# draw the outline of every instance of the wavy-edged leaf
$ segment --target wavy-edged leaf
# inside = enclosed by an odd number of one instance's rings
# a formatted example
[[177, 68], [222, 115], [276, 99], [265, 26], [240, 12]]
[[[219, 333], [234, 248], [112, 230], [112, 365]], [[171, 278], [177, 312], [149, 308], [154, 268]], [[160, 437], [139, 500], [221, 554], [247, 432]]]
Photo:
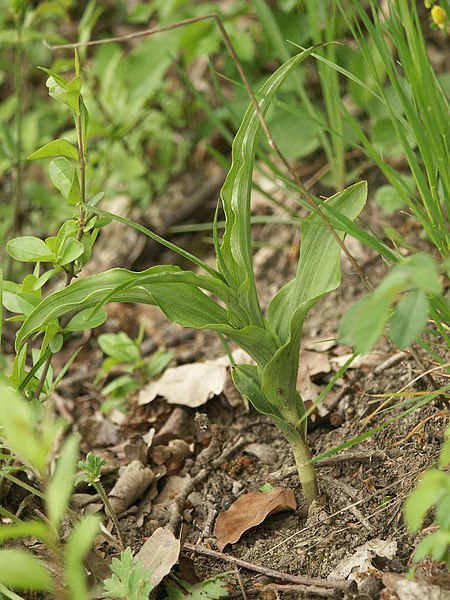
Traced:
[[[290, 322], [296, 310], [302, 306], [309, 306], [309, 308], [325, 294], [337, 288], [340, 282], [340, 247], [334, 237], [316, 213], [312, 213], [301, 225], [301, 242], [300, 255], [296, 277], [279, 291], [269, 305], [267, 317], [279, 336], [282, 342], [286, 342], [290, 334]], [[324, 204], [332, 206], [346, 217], [353, 220], [359, 215], [365, 203], [367, 195], [367, 182], [360, 182], [330, 197]], [[306, 317], [307, 311], [301, 316]]]
[[[232, 165], [221, 192], [221, 197], [226, 219], [225, 230], [217, 257], [220, 270], [231, 287], [237, 291], [240, 303], [253, 325], [263, 326], [263, 319], [257, 295], [253, 272], [250, 229], [250, 200], [252, 184], [252, 175], [257, 135], [262, 125], [255, 109], [252, 104], [247, 111], [234, 140], [232, 150]], [[261, 88], [258, 100], [262, 114], [267, 111], [272, 97], [297, 65], [307, 58], [314, 48], [310, 48], [289, 60], [278, 69]]]
[[217, 296], [226, 304], [232, 303], [236, 305], [235, 311], [240, 309], [231, 290], [219, 279], [208, 275], [199, 275], [189, 271], [184, 271], [175, 266], [155, 266], [143, 272], [134, 272], [123, 269], [114, 269], [76, 281], [66, 288], [52, 294], [42, 301], [28, 317], [19, 331], [16, 338], [16, 345], [19, 349], [26, 339], [34, 333], [43, 329], [47, 323], [64, 315], [85, 309], [97, 307], [111, 301], [140, 303], [147, 304], [157, 304], [151, 293], [152, 285], [176, 283], [183, 283], [193, 285], [210, 292]]
[[[300, 257], [296, 277], [279, 291], [270, 304], [268, 310], [268, 319], [280, 338], [282, 344], [268, 364], [263, 367], [261, 378], [262, 390], [270, 403], [279, 406], [284, 420], [297, 428], [302, 427], [306, 434], [306, 425], [304, 405], [296, 389], [296, 379], [301, 335], [304, 321], [309, 311], [324, 295], [337, 288], [340, 282], [340, 247], [332, 234], [316, 213], [312, 213], [301, 225], [301, 242]], [[367, 193], [367, 186], [364, 182], [355, 185], [333, 196], [327, 201], [348, 218], [355, 219], [365, 204]]]

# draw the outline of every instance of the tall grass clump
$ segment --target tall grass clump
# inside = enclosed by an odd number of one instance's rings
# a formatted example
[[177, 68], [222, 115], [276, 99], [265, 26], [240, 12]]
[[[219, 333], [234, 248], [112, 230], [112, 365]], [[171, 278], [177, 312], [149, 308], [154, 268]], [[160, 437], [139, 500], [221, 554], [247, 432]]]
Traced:
[[[450, 143], [449, 101], [429, 60], [416, 3], [405, 0], [388, 0], [386, 13], [378, 3], [371, 0], [367, 12], [360, 3], [338, 3], [357, 45], [366, 75], [365, 82], [346, 71], [351, 83], [362, 91], [370, 115], [383, 114], [382, 127], [404, 157], [408, 166], [406, 175], [391, 165], [380, 149], [375, 136], [368, 135], [361, 123], [342, 103], [341, 107], [367, 156], [375, 162], [389, 183], [389, 193], [420, 226], [423, 236], [430, 242], [432, 250], [427, 254], [415, 251], [405, 259], [400, 253], [391, 265], [398, 265], [375, 292], [352, 307], [342, 323], [343, 340], [355, 344], [360, 352], [370, 350], [389, 322], [391, 340], [399, 347], [405, 347], [420, 335], [430, 318], [449, 347], [448, 324], [450, 320], [450, 308], [444, 295], [440, 277], [450, 271]], [[398, 246], [411, 249], [399, 234], [394, 239]], [[369, 317], [372, 335], [366, 336], [367, 322], [364, 317]]]

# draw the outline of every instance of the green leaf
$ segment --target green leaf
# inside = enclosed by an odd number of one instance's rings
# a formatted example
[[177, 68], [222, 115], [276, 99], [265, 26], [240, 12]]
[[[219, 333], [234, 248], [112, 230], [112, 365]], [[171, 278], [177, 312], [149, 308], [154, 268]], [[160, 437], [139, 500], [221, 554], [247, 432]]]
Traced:
[[340, 323], [339, 334], [339, 338], [341, 342], [354, 346], [357, 352], [363, 354], [369, 352], [374, 346], [383, 332], [389, 316], [391, 301], [390, 297], [383, 295], [378, 295], [371, 293], [361, 299], [350, 307], [344, 315]]
[[43, 146], [28, 156], [28, 160], [34, 160], [42, 158], [57, 156], [64, 157], [78, 161], [79, 159], [77, 149], [65, 139], [56, 139]]
[[450, 474], [447, 473], [447, 488], [445, 493], [439, 502], [437, 506], [435, 516], [436, 516], [436, 520], [440, 528], [447, 530], [450, 534]]
[[402, 264], [397, 267], [398, 270], [403, 270], [407, 275], [412, 286], [429, 294], [441, 294], [441, 285], [437, 266], [435, 261], [430, 254], [418, 253], [410, 257]]
[[14, 238], [7, 243], [7, 250], [9, 255], [14, 259], [23, 262], [53, 262], [56, 258], [44, 241], [36, 237], [30, 236], [21, 236], [23, 237]]
[[[250, 226], [250, 200], [252, 185], [252, 176], [257, 135], [262, 127], [254, 106], [250, 105], [233, 142], [232, 151], [232, 164], [221, 192], [221, 197], [226, 218], [225, 230], [217, 258], [219, 267], [228, 284], [238, 295], [238, 302], [247, 315], [247, 322], [240, 321], [230, 308], [229, 317], [233, 324], [240, 327], [249, 324], [263, 326], [263, 319], [256, 291], [253, 271]], [[312, 47], [289, 60], [278, 69], [262, 87], [256, 96], [262, 113], [266, 112], [274, 95], [285, 80], [297, 66], [312, 53]]]
[[[301, 225], [301, 251], [295, 279], [283, 287], [273, 299], [268, 307], [267, 318], [275, 329], [282, 342], [286, 342], [291, 334], [291, 321], [295, 312], [301, 309], [296, 318], [305, 318], [311, 307], [324, 295], [337, 288], [340, 282], [340, 269], [339, 265], [341, 249], [334, 237], [316, 213], [312, 213]], [[364, 181], [354, 185], [332, 196], [324, 203], [322, 207], [331, 206], [348, 219], [353, 220], [359, 215], [366, 201], [367, 195], [367, 185]]]
[[230, 302], [233, 298], [232, 294], [225, 284], [215, 277], [198, 275], [189, 271], [182, 271], [179, 267], [165, 266], [156, 266], [145, 271], [136, 273], [122, 269], [115, 269], [76, 281], [66, 288], [52, 294], [43, 300], [36, 309], [24, 323], [16, 338], [17, 348], [21, 347], [26, 338], [33, 333], [41, 330], [51, 320], [72, 312], [101, 305], [113, 301], [122, 301], [149, 304], [157, 304], [151, 293], [152, 284], [181, 282], [197, 285], [201, 288], [211, 292], [226, 303]]
[[0, 435], [6, 440], [8, 447], [27, 463], [31, 465], [41, 476], [45, 474], [47, 466], [48, 454], [60, 427], [55, 422], [55, 427], [49, 428], [45, 436], [39, 435], [36, 426], [36, 421], [30, 404], [25, 402], [16, 392], [0, 383], [0, 424], [3, 428]]
[[151, 291], [153, 297], [158, 305], [170, 320], [175, 322], [185, 327], [189, 327], [197, 329], [212, 328], [214, 324], [222, 324], [228, 326], [228, 322], [226, 310], [193, 285], [172, 283], [161, 285], [156, 284], [152, 286]]
[[8, 525], [0, 525], [0, 544], [7, 540], [28, 538], [29, 537], [37, 538], [41, 540], [45, 540], [49, 533], [48, 525], [42, 521], [32, 520], [34, 521], [19, 522]]
[[145, 376], [149, 379], [163, 372], [170, 363], [174, 356], [171, 352], [167, 352], [161, 349], [157, 350], [146, 364], [145, 367]]
[[67, 195], [67, 200], [70, 205], [76, 205], [81, 202], [81, 192], [79, 180], [77, 171], [75, 169], [73, 180]]
[[404, 506], [404, 513], [406, 522], [409, 529], [413, 532], [418, 531], [422, 524], [428, 511], [439, 501], [448, 488], [448, 474], [436, 469], [431, 469], [424, 474], [416, 488], [407, 499]]
[[97, 343], [104, 354], [116, 359], [120, 362], [128, 362], [133, 363], [140, 360], [141, 357], [139, 349], [134, 341], [124, 332], [120, 332], [116, 334], [102, 334], [98, 336]]
[[97, 516], [90, 515], [77, 522], [72, 531], [66, 544], [64, 556], [65, 564], [64, 577], [69, 593], [70, 600], [89, 600], [91, 597], [86, 580], [86, 571], [83, 564], [84, 559], [92, 547], [93, 543], [98, 532], [100, 520]]
[[212, 600], [229, 597], [229, 594], [226, 583], [222, 579], [228, 573], [224, 573], [204, 580], [196, 584], [190, 584], [184, 581], [180, 582], [187, 592], [186, 594], [179, 589], [171, 586], [167, 586], [168, 595], [165, 600]]
[[389, 320], [389, 336], [391, 340], [397, 347], [402, 349], [409, 345], [423, 330], [427, 322], [429, 314], [429, 305], [427, 297], [424, 291], [420, 290], [412, 292], [400, 300]]
[[405, 200], [398, 190], [391, 185], [387, 184], [379, 187], [375, 194], [375, 198], [377, 203], [383, 210], [386, 214], [390, 214], [401, 208], [406, 206]]
[[51, 161], [49, 165], [49, 175], [51, 180], [54, 185], [61, 193], [64, 198], [68, 199], [70, 193], [75, 179], [75, 170], [73, 166], [66, 158], [60, 157]]
[[96, 328], [102, 325], [107, 319], [108, 315], [104, 309], [99, 308], [93, 312], [92, 308], [86, 308], [75, 315], [65, 327], [65, 331], [75, 332], [76, 331], [83, 331]]
[[414, 555], [414, 561], [418, 562], [428, 556], [432, 558], [434, 562], [439, 562], [446, 561], [448, 565], [450, 562], [449, 552], [450, 544], [450, 531], [437, 531], [426, 536], [419, 544]]
[[445, 433], [445, 441], [440, 453], [439, 462], [439, 467], [446, 468], [450, 463], [450, 426], [448, 426]]
[[79, 241], [73, 238], [68, 238], [65, 242], [60, 255], [57, 256], [57, 262], [63, 266], [72, 263], [84, 253], [84, 248], [83, 244]]
[[133, 561], [131, 549], [127, 548], [121, 554], [119, 559], [113, 558], [111, 564], [112, 577], [104, 581], [105, 596], [108, 598], [118, 598], [128, 600], [147, 600], [153, 588], [149, 581], [151, 573], [143, 564], [140, 560]]
[[46, 489], [47, 514], [50, 522], [56, 532], [58, 532], [63, 515], [64, 516], [73, 487], [78, 458], [78, 439], [74, 436], [70, 436], [65, 442], [61, 450], [60, 455], [57, 461], [55, 471]]
[[29, 552], [19, 549], [0, 549], [0, 583], [8, 587], [19, 590], [51, 591], [53, 587], [52, 580], [43, 563]]
[[[301, 225], [301, 249], [296, 278], [283, 287], [270, 303], [267, 314], [268, 319], [278, 336], [281, 343], [277, 351], [263, 368], [261, 378], [263, 392], [270, 404], [280, 407], [282, 419], [297, 429], [301, 428], [306, 433], [305, 409], [296, 387], [301, 335], [304, 321], [309, 311], [323, 296], [336, 288], [340, 282], [340, 247], [330, 231], [316, 213], [312, 213]], [[363, 183], [354, 185], [328, 199], [327, 203], [331, 204], [349, 219], [354, 220], [363, 208], [367, 194], [367, 186]]]

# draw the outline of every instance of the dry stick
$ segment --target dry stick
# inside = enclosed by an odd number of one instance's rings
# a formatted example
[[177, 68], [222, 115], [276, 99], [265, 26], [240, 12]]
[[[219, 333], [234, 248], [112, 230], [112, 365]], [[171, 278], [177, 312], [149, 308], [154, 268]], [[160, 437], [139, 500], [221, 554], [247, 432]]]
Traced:
[[346, 592], [355, 592], [357, 589], [355, 581], [329, 580], [298, 576], [282, 572], [248, 562], [224, 553], [219, 552], [202, 546], [198, 546], [188, 543], [184, 543], [183, 548], [188, 551], [230, 562], [239, 567], [265, 575], [272, 578], [291, 583], [308, 586], [315, 586], [323, 588], [336, 589], [342, 590]]
[[247, 591], [269, 592], [271, 591], [278, 592], [296, 592], [297, 594], [301, 594], [300, 598], [303, 598], [306, 594], [308, 598], [313, 595], [323, 598], [341, 598], [342, 594], [340, 590], [333, 590], [324, 588], [320, 588], [316, 586], [310, 586], [290, 584], [270, 584], [262, 586], [255, 586], [255, 588], [251, 588]]
[[87, 42], [57, 45], [50, 45], [44, 42], [48, 48], [53, 50], [83, 47], [115, 42], [120, 42], [141, 37], [148, 36], [181, 27], [208, 19], [213, 19], [217, 25], [227, 48], [246, 89], [259, 120], [265, 136], [270, 146], [286, 169], [291, 177], [302, 192], [310, 206], [314, 210], [335, 239], [360, 277], [367, 290], [372, 291], [373, 287], [353, 256], [347, 248], [344, 243], [331, 225], [318, 204], [277, 146], [270, 132], [259, 104], [247, 78], [229, 37], [224, 27], [220, 17], [216, 12], [211, 14], [187, 19], [163, 27], [150, 29], [126, 35], [113, 37], [102, 40], [94, 40]]
[[[419, 353], [415, 349], [412, 345], [408, 348], [415, 361], [425, 372], [424, 374], [431, 386], [434, 390], [438, 390], [440, 386], [439, 387], [437, 383], [425, 365]], [[438, 394], [437, 399], [441, 405], [446, 407], [446, 409], [450, 411], [450, 404], [443, 394]]]

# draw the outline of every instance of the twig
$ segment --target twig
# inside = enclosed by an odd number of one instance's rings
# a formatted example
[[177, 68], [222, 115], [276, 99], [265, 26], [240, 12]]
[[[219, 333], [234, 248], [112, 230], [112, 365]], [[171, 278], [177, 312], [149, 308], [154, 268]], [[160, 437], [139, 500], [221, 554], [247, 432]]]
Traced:
[[[411, 346], [408, 348], [416, 363], [425, 371], [424, 375], [434, 390], [438, 390], [440, 386], [436, 382], [431, 374], [431, 370], [427, 370], [426, 366], [423, 361], [419, 353], [415, 350], [413, 346]], [[437, 397], [438, 402], [443, 406], [450, 412], [450, 403], [443, 394], [439, 394]]]
[[330, 580], [297, 576], [275, 570], [248, 562], [224, 553], [219, 552], [202, 546], [197, 546], [189, 543], [185, 543], [182, 549], [192, 552], [232, 563], [237, 566], [251, 571], [256, 572], [275, 579], [299, 585], [309, 586], [313, 586], [330, 589], [340, 590], [352, 593], [357, 591], [357, 586], [355, 581]]
[[[298, 593], [298, 597], [303, 597], [304, 594], [317, 596], [323, 598], [340, 598], [342, 595], [341, 590], [335, 590], [317, 587], [318, 586], [310, 586], [290, 584], [274, 584], [270, 584], [253, 588], [259, 592], [273, 591], [286, 592], [290, 591]], [[248, 591], [252, 591], [252, 587]]]
[[[331, 477], [325, 476], [327, 475], [322, 475], [321, 478], [323, 480], [329, 485], [343, 491], [351, 500], [356, 500], [358, 493], [356, 489], [343, 482], [339, 481]], [[349, 508], [350, 511], [355, 517], [369, 532], [373, 530], [372, 526], [367, 519], [361, 512], [357, 507], [353, 506]]]
[[241, 437], [231, 447], [224, 450], [219, 454], [226, 439], [226, 431], [218, 425], [209, 423], [207, 416], [205, 414], [197, 413], [195, 419], [201, 425], [202, 429], [209, 430], [212, 436], [209, 446], [198, 455], [194, 468], [201, 468], [190, 481], [186, 487], [174, 500], [170, 505], [168, 512], [168, 528], [176, 534], [182, 521], [182, 512], [187, 498], [191, 491], [206, 480], [212, 470], [218, 467], [240, 448], [245, 444], [245, 440]]
[[240, 572], [237, 567], [236, 565], [235, 567], [235, 573], [242, 595], [243, 600], [247, 600], [247, 595], [244, 586], [244, 584], [241, 573]]
[[[339, 454], [319, 460], [320, 461], [315, 462], [315, 467], [317, 468], [333, 466], [342, 462], [372, 460], [389, 460], [390, 458], [384, 451], [376, 450], [371, 450], [367, 451], [360, 451], [344, 454]], [[277, 481], [297, 473], [297, 468], [293, 466], [291, 467], [285, 467], [269, 474], [268, 479]]]

